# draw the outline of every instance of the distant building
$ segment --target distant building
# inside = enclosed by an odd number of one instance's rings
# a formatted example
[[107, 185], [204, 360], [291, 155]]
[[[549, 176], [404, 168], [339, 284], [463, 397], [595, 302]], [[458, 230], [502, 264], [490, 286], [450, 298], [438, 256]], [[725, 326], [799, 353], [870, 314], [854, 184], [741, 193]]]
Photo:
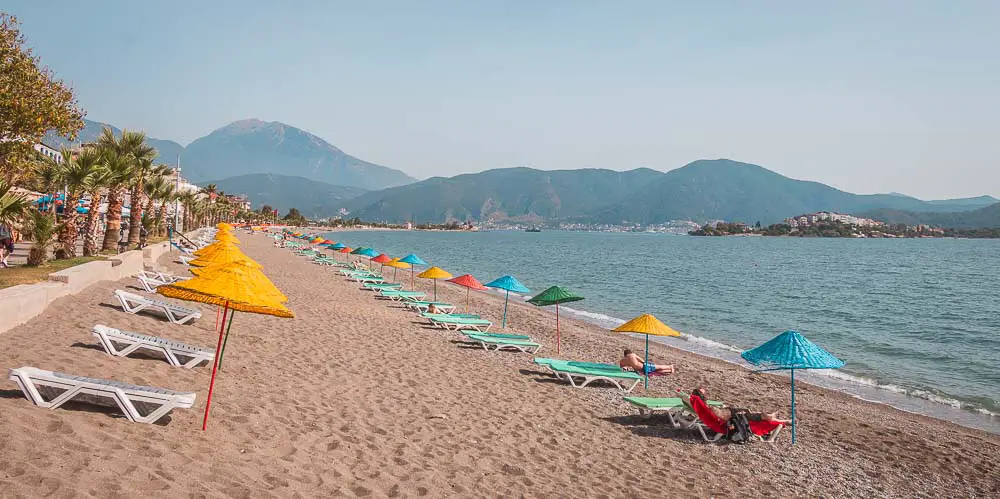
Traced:
[[33, 148], [44, 156], [58, 162], [62, 162], [62, 155], [60, 151], [54, 148], [42, 143], [37, 143], [33, 145]]
[[810, 214], [805, 214], [786, 219], [785, 223], [794, 228], [807, 227], [814, 225], [821, 222], [836, 222], [861, 227], [876, 227], [885, 226], [885, 223], [871, 219], [849, 215], [823, 211]]

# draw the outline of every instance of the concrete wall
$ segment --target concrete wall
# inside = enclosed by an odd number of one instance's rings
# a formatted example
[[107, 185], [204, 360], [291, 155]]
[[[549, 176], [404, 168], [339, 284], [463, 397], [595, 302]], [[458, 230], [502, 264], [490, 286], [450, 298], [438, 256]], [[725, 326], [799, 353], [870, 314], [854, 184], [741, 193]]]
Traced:
[[[159, 258], [170, 250], [168, 241], [148, 246], [142, 250], [124, 252], [106, 260], [94, 261], [49, 274], [49, 281], [0, 289], [0, 334], [33, 318], [42, 313], [49, 304], [60, 297], [77, 293], [97, 282], [107, 280], [117, 280], [135, 275], [146, 269], [154, 269]], [[195, 238], [200, 231], [194, 231], [185, 235], [189, 238]]]

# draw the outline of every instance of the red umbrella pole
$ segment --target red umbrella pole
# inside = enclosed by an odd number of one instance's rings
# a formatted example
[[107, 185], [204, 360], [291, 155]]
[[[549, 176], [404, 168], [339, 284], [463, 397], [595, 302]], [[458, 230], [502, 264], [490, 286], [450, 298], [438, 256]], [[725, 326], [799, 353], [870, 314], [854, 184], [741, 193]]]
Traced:
[[559, 305], [560, 304], [556, 303], [557, 326], [557, 353], [560, 353], [561, 349], [560, 335], [559, 314]]
[[467, 295], [466, 312], [468, 315], [469, 311], [469, 302], [471, 290], [471, 288], [467, 288]]
[[[208, 394], [203, 422], [203, 431], [207, 430], [207, 424], [211, 402], [218, 365], [220, 351], [222, 346], [223, 336], [223, 329], [220, 329], [219, 336], [213, 367], [212, 375]], [[227, 300], [222, 318], [222, 322], [224, 326], [228, 312], [228, 302]]]

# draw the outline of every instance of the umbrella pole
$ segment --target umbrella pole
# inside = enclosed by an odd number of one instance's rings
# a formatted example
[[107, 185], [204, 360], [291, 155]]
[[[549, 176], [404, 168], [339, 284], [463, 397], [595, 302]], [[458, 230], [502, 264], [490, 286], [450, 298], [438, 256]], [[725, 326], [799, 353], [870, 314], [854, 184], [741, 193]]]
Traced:
[[467, 288], [467, 295], [466, 312], [468, 315], [469, 311], [469, 299], [470, 301], [471, 288]]
[[436, 279], [434, 279], [433, 282], [433, 301], [437, 302], [436, 301]]
[[505, 329], [506, 325], [506, 321], [507, 309], [509, 297], [509, 290], [506, 290], [505, 301], [503, 316], [502, 325], [502, 329]]
[[[213, 391], [217, 372], [219, 357], [219, 353], [221, 349], [223, 338], [223, 332], [220, 328], [219, 334], [219, 338], [217, 346], [215, 359], [213, 365], [212, 378], [211, 376], [210, 386], [207, 398], [205, 412], [203, 420], [203, 431], [207, 430], [207, 424]], [[223, 313], [223, 322], [225, 321], [228, 310], [228, 300], [225, 305], [225, 309]]]
[[557, 321], [557, 353], [561, 353], [560, 329], [559, 314], [559, 305], [557, 302], [555, 305], [556, 309]]
[[648, 389], [648, 381], [649, 375], [645, 366], [648, 365], [649, 343], [649, 336], [647, 333], [645, 336], [645, 356], [643, 368], [644, 376], [644, 389]]
[[235, 311], [231, 311], [230, 314], [228, 326], [226, 328], [225, 338], [222, 345], [222, 348], [219, 354], [219, 369], [221, 369], [225, 349], [228, 342], [228, 339], [232, 324]]
[[792, 430], [792, 443], [794, 446], [796, 439], [796, 428], [795, 405], [795, 387], [794, 368], [790, 370], [791, 374], [791, 408]]

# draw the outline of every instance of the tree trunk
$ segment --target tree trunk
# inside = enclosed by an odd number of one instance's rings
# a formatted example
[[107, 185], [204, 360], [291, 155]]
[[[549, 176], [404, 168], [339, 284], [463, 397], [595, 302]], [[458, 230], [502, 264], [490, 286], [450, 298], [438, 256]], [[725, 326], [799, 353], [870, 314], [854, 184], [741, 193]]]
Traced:
[[61, 259], [72, 258], [76, 257], [76, 245], [78, 237], [78, 229], [77, 222], [79, 215], [76, 210], [80, 195], [68, 195], [64, 203], [64, 208], [63, 223], [59, 231], [58, 238], [60, 245], [56, 252], [56, 258]]
[[[161, 204], [158, 210], [157, 216], [156, 231], [157, 235], [161, 235], [161, 229], [165, 229], [166, 225], [166, 202], [164, 199]], [[165, 233], [165, 231], [162, 232]]]
[[139, 235], [141, 224], [141, 218], [142, 212], [141, 208], [143, 197], [143, 183], [140, 177], [133, 186], [130, 196], [130, 212], [129, 223], [128, 246], [131, 247], [137, 243], [139, 239]]
[[83, 256], [95, 256], [98, 254], [97, 239], [97, 232], [99, 217], [99, 210], [102, 196], [98, 194], [91, 194], [92, 202], [85, 223], [85, 227], [83, 251]]
[[101, 251], [113, 251], [117, 250], [117, 244], [121, 222], [122, 206], [123, 202], [122, 197], [125, 188], [121, 186], [115, 186], [109, 191], [108, 200], [108, 206], [106, 215], [107, 221]]
[[147, 196], [146, 206], [143, 213], [148, 214], [153, 213], [154, 201], [153, 197], [149, 196]]

